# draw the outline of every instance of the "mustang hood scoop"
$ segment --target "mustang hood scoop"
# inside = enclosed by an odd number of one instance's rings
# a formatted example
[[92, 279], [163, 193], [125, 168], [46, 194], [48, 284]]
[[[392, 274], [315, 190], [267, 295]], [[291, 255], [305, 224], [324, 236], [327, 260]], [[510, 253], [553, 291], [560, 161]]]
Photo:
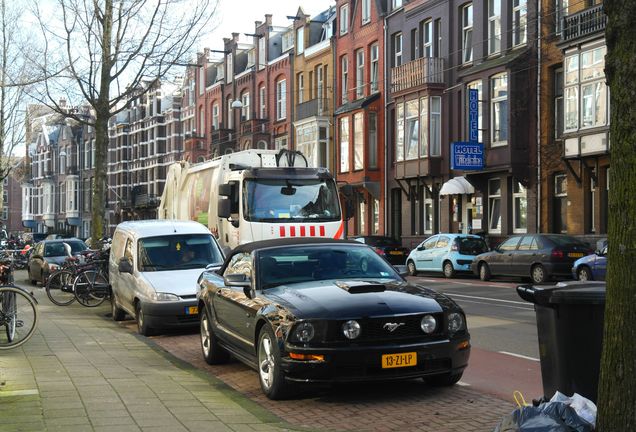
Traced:
[[386, 290], [385, 285], [372, 282], [358, 281], [352, 281], [346, 282], [340, 281], [336, 281], [334, 284], [338, 287], [352, 294], [367, 293], [378, 292], [382, 292]]

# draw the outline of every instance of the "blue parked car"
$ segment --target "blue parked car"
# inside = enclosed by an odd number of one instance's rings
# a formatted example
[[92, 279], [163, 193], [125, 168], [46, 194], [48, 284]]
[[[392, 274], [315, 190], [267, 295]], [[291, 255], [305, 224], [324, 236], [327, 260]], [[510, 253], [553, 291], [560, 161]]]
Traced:
[[434, 272], [442, 272], [446, 278], [450, 278], [454, 276], [456, 272], [470, 272], [473, 258], [478, 255], [487, 252], [489, 249], [482, 237], [474, 235], [462, 234], [438, 234], [430, 237], [423, 241], [418, 247], [411, 251], [406, 262], [408, 268], [409, 274], [415, 276], [419, 271]]
[[606, 276], [607, 257], [606, 259], [607, 251], [607, 244], [602, 249], [593, 254], [581, 258], [574, 262], [572, 269], [572, 273], [575, 279], [583, 281], [594, 280], [599, 280], [604, 281]]

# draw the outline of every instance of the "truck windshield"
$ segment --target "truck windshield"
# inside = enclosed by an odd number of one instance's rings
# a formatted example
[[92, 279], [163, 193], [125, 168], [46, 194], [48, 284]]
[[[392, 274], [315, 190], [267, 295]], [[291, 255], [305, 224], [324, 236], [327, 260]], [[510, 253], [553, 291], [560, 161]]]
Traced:
[[256, 222], [275, 222], [284, 219], [292, 219], [299, 222], [335, 221], [341, 218], [337, 191], [333, 180], [313, 179], [306, 180], [292, 179], [249, 179], [244, 182], [243, 195], [243, 210], [246, 220]]
[[183, 269], [204, 268], [209, 264], [224, 262], [219, 249], [211, 235], [199, 234], [190, 234], [188, 235], [167, 235], [159, 237], [149, 237], [140, 239], [138, 245], [138, 255], [139, 271], [145, 272], [152, 271], [181, 270]]

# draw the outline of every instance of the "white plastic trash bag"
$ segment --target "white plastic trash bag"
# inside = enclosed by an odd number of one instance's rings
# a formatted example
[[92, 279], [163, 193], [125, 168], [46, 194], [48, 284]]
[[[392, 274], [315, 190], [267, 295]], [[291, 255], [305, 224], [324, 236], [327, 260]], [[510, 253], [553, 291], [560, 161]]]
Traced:
[[557, 391], [550, 400], [550, 402], [561, 402], [566, 404], [573, 408], [579, 417], [587, 422], [595, 428], [595, 425], [597, 413], [597, 407], [592, 401], [576, 393], [575, 392], [571, 398]]

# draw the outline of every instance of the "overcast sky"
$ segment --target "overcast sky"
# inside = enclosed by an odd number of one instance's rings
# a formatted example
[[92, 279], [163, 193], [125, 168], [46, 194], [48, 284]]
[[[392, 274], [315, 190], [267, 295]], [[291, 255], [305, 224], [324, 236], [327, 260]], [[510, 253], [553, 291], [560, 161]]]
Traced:
[[304, 12], [312, 17], [325, 10], [330, 6], [335, 4], [335, 0], [219, 0], [219, 10], [216, 18], [217, 26], [210, 36], [206, 38], [200, 50], [206, 47], [213, 49], [223, 49], [223, 38], [229, 38], [233, 32], [241, 33], [241, 41], [248, 41], [243, 33], [253, 33], [255, 29], [254, 21], [264, 21], [266, 14], [273, 14], [273, 25], [287, 26], [293, 23], [286, 16], [293, 16], [299, 7], [303, 8]]

